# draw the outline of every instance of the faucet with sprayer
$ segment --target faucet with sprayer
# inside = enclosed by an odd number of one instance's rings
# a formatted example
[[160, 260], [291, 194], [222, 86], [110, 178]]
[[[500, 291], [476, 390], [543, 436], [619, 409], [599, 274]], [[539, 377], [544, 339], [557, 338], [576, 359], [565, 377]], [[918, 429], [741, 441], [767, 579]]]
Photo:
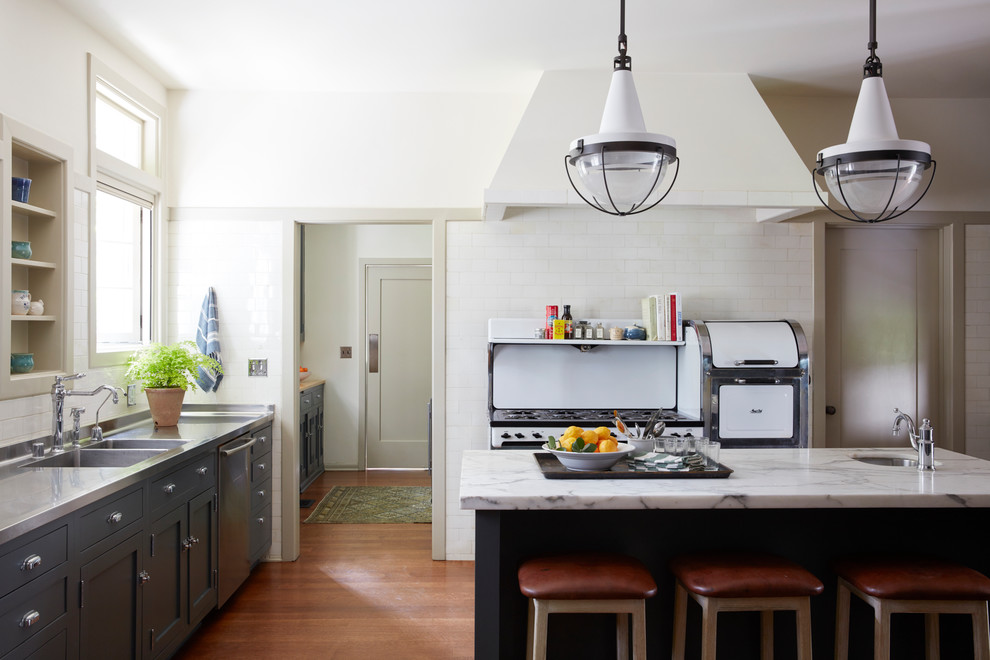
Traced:
[[933, 429], [928, 418], [923, 419], [918, 435], [912, 417], [896, 408], [894, 410], [895, 416], [892, 429], [892, 435], [897, 436], [900, 431], [900, 425], [902, 421], [906, 423], [911, 446], [918, 452], [918, 470], [931, 471], [935, 470]]

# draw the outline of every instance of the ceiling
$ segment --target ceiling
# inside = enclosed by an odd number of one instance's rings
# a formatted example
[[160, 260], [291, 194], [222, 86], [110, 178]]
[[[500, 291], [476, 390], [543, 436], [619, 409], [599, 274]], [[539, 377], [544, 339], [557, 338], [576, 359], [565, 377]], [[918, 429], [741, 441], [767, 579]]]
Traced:
[[[149, 70], [170, 89], [354, 92], [471, 92], [530, 93], [543, 70], [595, 69], [610, 70], [619, 26], [619, 0], [351, 0], [55, 0]], [[680, 0], [628, 0], [626, 30], [634, 70], [677, 73], [745, 72], [763, 94], [822, 95], [856, 95], [869, 34], [869, 0]], [[890, 97], [990, 98], [990, 0], [878, 0], [878, 48]]]

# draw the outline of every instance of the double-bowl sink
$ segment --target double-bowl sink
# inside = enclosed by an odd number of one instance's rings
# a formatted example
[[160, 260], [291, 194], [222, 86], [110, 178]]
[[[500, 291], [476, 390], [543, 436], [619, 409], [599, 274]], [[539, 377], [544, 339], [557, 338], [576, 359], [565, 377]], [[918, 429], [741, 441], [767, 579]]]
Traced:
[[161, 454], [171, 449], [181, 446], [190, 441], [179, 439], [138, 438], [115, 438], [111, 437], [100, 442], [88, 444], [80, 448], [73, 448], [25, 463], [20, 467], [31, 468], [64, 467], [128, 467]]

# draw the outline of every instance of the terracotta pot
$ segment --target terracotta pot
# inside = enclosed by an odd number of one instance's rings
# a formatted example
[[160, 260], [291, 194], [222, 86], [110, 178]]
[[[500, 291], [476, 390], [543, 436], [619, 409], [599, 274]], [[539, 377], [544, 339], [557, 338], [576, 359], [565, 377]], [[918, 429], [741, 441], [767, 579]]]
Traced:
[[151, 416], [155, 426], [160, 427], [175, 426], [180, 418], [181, 407], [185, 392], [184, 388], [146, 388], [145, 392], [148, 400]]

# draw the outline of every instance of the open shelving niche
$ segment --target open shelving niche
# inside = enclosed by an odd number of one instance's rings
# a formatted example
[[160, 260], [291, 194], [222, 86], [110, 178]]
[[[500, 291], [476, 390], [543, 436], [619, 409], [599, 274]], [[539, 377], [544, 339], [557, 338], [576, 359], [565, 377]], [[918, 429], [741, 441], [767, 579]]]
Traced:
[[[29, 290], [32, 301], [44, 300], [44, 315], [13, 315], [10, 304], [5, 304], [2, 320], [6, 331], [0, 344], [0, 358], [9, 363], [10, 353], [33, 353], [35, 366], [30, 373], [13, 375], [8, 368], [0, 370], [0, 398], [7, 399], [46, 393], [50, 390], [54, 376], [66, 373], [72, 369], [72, 187], [72, 148], [21, 123], [0, 115], [0, 190], [2, 205], [0, 279], [3, 291]], [[28, 203], [12, 201], [11, 177], [24, 177], [32, 180]], [[13, 258], [10, 245], [13, 240], [30, 241], [32, 253], [31, 259]]]

